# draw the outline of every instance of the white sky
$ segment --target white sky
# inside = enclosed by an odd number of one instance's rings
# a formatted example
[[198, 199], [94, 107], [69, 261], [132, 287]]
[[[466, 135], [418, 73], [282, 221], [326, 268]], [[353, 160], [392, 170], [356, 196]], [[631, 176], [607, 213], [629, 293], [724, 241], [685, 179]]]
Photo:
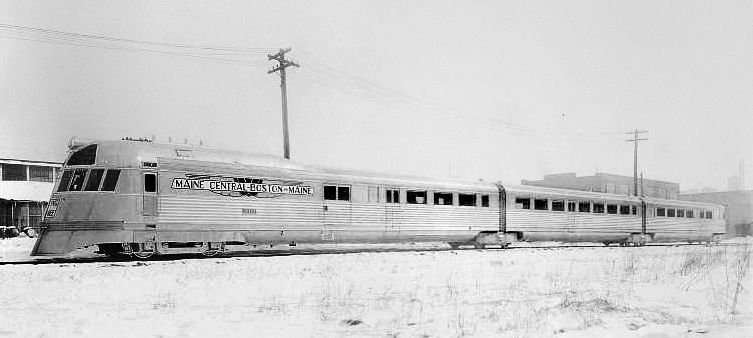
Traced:
[[[624, 133], [634, 127], [651, 131], [639, 149], [639, 167], [648, 178], [680, 182], [682, 190], [704, 187], [726, 188], [727, 178], [738, 173], [738, 159], [748, 159], [747, 186], [753, 187], [753, 3], [749, 1], [345, 1], [0, 1], [0, 23], [84, 34], [165, 43], [260, 48], [293, 47], [292, 57], [302, 68], [289, 70], [288, 84], [292, 159], [311, 164], [391, 173], [519, 183], [519, 179], [539, 179], [544, 174], [574, 171], [583, 176], [598, 171], [632, 175], [633, 147]], [[15, 32], [0, 29], [0, 157], [61, 161], [71, 136], [114, 139], [156, 135], [158, 141], [189, 139], [193, 143], [282, 155], [279, 77], [265, 73], [272, 65], [264, 52], [242, 54], [245, 64], [231, 64], [186, 57], [21, 40]]]

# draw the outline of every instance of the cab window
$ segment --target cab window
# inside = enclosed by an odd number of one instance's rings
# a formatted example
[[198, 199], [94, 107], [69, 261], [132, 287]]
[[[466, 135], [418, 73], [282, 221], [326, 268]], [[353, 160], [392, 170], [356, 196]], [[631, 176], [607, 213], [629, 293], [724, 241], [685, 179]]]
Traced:
[[89, 177], [85, 186], [84, 191], [97, 191], [103, 175], [104, 173], [104, 169], [92, 169], [91, 171], [90, 169]]

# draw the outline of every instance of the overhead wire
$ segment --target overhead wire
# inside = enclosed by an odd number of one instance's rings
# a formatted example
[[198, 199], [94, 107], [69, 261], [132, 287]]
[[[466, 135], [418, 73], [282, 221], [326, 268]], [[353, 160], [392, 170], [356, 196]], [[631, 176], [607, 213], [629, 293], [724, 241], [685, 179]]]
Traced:
[[[491, 117], [454, 109], [438, 103], [429, 102], [384, 86], [357, 76], [350, 75], [321, 61], [304, 53], [293, 51], [292, 54], [306, 60], [306, 65], [301, 69], [320, 78], [335, 78], [335, 81], [327, 81], [328, 85], [343, 90], [349, 90], [353, 87], [359, 88], [366, 92], [372, 93], [378, 96], [390, 99], [389, 103], [395, 105], [394, 100], [402, 103], [404, 107], [410, 107], [412, 111], [439, 113], [463, 120], [470, 121], [479, 121], [497, 126], [522, 135], [534, 136], [538, 138], [543, 138], [554, 134], [575, 140], [581, 140], [585, 137], [599, 137], [624, 134], [624, 131], [601, 131], [597, 132], [577, 131], [567, 131], [558, 129], [531, 127]], [[338, 85], [343, 82], [348, 83], [347, 87]]]
[[[624, 131], [612, 131], [590, 132], [579, 130], [567, 130], [528, 126], [484, 115], [452, 108], [440, 103], [430, 102], [388, 87], [365, 78], [353, 75], [334, 67], [306, 53], [292, 51], [292, 56], [304, 59], [303, 73], [313, 76], [318, 82], [331, 88], [349, 94], [354, 94], [381, 104], [386, 104], [410, 112], [424, 114], [438, 114], [473, 123], [482, 122], [482, 125], [497, 127], [516, 134], [544, 140], [553, 135], [561, 139], [568, 139], [577, 141], [596, 137], [600, 138], [613, 135], [623, 135]], [[209, 62], [257, 67], [268, 67], [266, 54], [274, 53], [278, 48], [266, 47], [245, 47], [159, 42], [74, 33], [16, 25], [0, 24], [0, 37], [53, 44], [127, 51], [157, 55], [165, 57], [195, 59]]]
[[84, 34], [72, 33], [14, 25], [0, 24], [0, 37], [53, 44], [127, 51], [152, 54], [173, 57], [198, 59], [213, 62], [261, 67], [266, 66], [266, 58], [262, 59], [258, 56], [275, 50], [271, 48], [246, 48], [168, 43], [116, 38]]

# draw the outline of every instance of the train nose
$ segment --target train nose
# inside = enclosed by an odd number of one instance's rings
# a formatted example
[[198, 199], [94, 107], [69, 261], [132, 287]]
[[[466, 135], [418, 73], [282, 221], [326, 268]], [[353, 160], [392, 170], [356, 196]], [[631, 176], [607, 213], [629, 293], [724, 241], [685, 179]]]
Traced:
[[43, 231], [38, 238], [33, 249], [32, 248], [31, 256], [54, 256], [67, 254], [74, 250], [73, 244], [71, 241], [72, 231]]

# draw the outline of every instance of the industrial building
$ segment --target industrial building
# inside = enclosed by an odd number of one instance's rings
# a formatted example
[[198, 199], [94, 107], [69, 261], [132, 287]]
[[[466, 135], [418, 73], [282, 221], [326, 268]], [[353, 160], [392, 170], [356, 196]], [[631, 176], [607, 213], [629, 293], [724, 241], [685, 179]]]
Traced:
[[38, 227], [54, 186], [61, 163], [15, 159], [0, 159], [0, 237], [6, 237], [13, 236], [30, 228]]
[[[569, 173], [563, 173], [547, 175], [541, 180], [522, 180], [521, 184], [526, 185], [557, 188], [608, 193], [628, 195], [634, 195], [634, 178], [631, 176], [626, 176], [597, 172], [592, 176], [582, 176], [578, 177], [573, 171]], [[678, 183], [669, 182], [649, 179], [640, 179], [638, 187], [638, 195], [666, 199], [678, 199], [680, 187]]]
[[687, 194], [680, 195], [680, 199], [684, 200], [715, 203], [720, 204], [725, 206], [725, 218], [727, 221], [727, 233], [729, 237], [740, 236], [753, 235], [753, 190], [736, 190], [734, 191], [729, 191], [705, 193]]

